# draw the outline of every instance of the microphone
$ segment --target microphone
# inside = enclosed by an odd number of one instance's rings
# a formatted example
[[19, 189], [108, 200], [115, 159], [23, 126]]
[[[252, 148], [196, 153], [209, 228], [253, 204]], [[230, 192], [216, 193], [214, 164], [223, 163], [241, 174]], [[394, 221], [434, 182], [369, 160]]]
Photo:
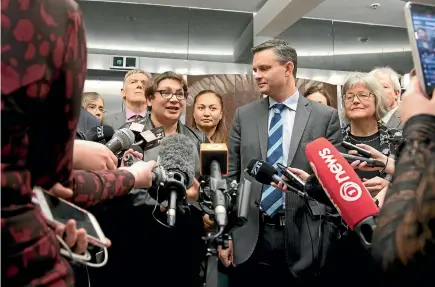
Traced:
[[161, 141], [165, 136], [164, 129], [163, 127], [158, 127], [148, 130], [144, 131], [139, 134], [140, 138], [135, 144], [142, 146], [143, 150], [148, 150], [153, 148], [159, 145]]
[[288, 190], [294, 192], [304, 199], [310, 199], [306, 193], [295, 188], [288, 183], [283, 180], [278, 174], [277, 170], [273, 166], [268, 163], [264, 161], [253, 159], [248, 164], [245, 170], [250, 176], [260, 183], [268, 185], [272, 182], [277, 183], [281, 182], [286, 185]]
[[326, 138], [320, 138], [309, 143], [306, 148], [306, 155], [309, 161], [317, 173], [317, 176], [326, 193], [350, 229], [356, 231], [366, 249], [371, 246], [373, 229], [376, 227], [375, 218], [380, 211], [371, 196], [353, 169], [334, 146]]
[[104, 125], [100, 125], [102, 126], [98, 126], [94, 127], [87, 131], [86, 136], [87, 140], [100, 143], [105, 144], [112, 138], [115, 132], [112, 126]]
[[161, 141], [161, 147], [159, 153], [159, 158], [158, 163], [166, 173], [166, 180], [162, 183], [160, 185], [157, 196], [162, 196], [164, 199], [169, 198], [167, 217], [167, 222], [169, 226], [174, 227], [176, 220], [176, 209], [178, 201], [184, 199], [186, 190], [192, 186], [195, 174], [195, 157], [194, 153], [197, 149], [197, 148], [190, 138], [182, 134], [174, 134], [166, 137]]
[[200, 146], [200, 172], [201, 176], [210, 175], [210, 190], [212, 193], [212, 201], [213, 203], [216, 222], [219, 227], [225, 227], [227, 223], [227, 201], [225, 195], [228, 190], [226, 180], [221, 177], [227, 175], [228, 167], [228, 149], [226, 144], [202, 143]]
[[114, 154], [118, 153], [120, 151], [128, 149], [131, 147], [134, 141], [134, 135], [132, 131], [126, 128], [124, 128], [115, 132], [113, 136], [106, 145]]

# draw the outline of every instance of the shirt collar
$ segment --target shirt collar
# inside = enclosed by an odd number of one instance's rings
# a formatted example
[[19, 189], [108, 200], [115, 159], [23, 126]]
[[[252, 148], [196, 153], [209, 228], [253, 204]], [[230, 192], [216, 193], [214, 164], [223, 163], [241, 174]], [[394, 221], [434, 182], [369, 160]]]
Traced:
[[[297, 89], [294, 94], [288, 98], [283, 102], [281, 103], [283, 104], [288, 108], [296, 112], [298, 100], [299, 98], [299, 93]], [[269, 99], [269, 109], [279, 102], [276, 101], [270, 97], [268, 97]]]
[[129, 120], [134, 117], [138, 115], [142, 117], [143, 119], [146, 115], [147, 110], [142, 111], [144, 112], [138, 113], [138, 114], [132, 111], [127, 108], [125, 109], [126, 115], [126, 119]]

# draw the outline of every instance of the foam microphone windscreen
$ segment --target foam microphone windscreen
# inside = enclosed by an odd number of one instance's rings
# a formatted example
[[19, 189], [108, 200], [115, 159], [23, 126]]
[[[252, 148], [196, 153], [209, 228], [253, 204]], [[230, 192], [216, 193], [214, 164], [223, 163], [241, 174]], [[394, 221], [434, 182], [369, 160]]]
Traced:
[[369, 193], [359, 178], [354, 170], [335, 147], [325, 138], [320, 138], [309, 143], [306, 148], [306, 155], [310, 163], [312, 163], [317, 174], [317, 177], [322, 185], [327, 195], [351, 230], [354, 230], [355, 226], [363, 220], [367, 218], [378, 214], [379, 210]]
[[210, 175], [210, 166], [212, 161], [214, 160], [218, 162], [222, 175], [225, 176], [227, 175], [228, 167], [228, 149], [226, 144], [220, 143], [201, 143], [200, 148], [200, 172], [201, 176], [206, 176]]
[[278, 177], [278, 173], [276, 169], [271, 165], [266, 162], [254, 159], [250, 161], [246, 167], [245, 171], [258, 182], [264, 184], [269, 185], [273, 180], [274, 175]]
[[159, 157], [158, 164], [163, 167], [166, 172], [175, 171], [182, 172], [186, 177], [187, 182], [186, 184], [186, 188], [190, 188], [193, 184], [195, 173], [195, 153], [198, 149], [190, 138], [182, 134], [177, 134], [167, 136], [161, 141], [160, 146]]
[[86, 139], [90, 141], [99, 142], [103, 144], [104, 144], [112, 138], [115, 132], [112, 126], [104, 125], [100, 126], [97, 126], [87, 131], [86, 135]]

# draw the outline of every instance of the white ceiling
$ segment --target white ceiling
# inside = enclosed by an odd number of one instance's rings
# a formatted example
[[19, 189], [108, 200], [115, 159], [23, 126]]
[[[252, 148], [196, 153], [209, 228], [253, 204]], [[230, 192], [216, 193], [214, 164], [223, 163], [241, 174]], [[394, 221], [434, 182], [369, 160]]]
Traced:
[[[322, 3], [316, 8], [307, 14], [306, 17], [335, 20], [340, 21], [361, 23], [392, 26], [401, 27], [405, 27], [404, 10], [405, 2], [401, 0], [327, 0]], [[374, 3], [379, 3], [380, 7], [375, 10], [370, 9], [370, 5]], [[434, 2], [435, 0], [428, 0]]]
[[117, 2], [130, 3], [144, 4], [165, 5], [183, 7], [191, 7], [209, 9], [215, 9], [245, 12], [257, 12], [264, 4], [268, 0], [85, 0], [88, 1]]

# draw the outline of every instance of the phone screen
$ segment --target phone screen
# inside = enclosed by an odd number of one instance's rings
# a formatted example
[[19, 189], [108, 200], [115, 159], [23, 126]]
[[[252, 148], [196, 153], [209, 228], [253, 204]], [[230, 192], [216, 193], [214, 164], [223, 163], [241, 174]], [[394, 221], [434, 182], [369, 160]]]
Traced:
[[431, 97], [435, 84], [435, 7], [415, 4], [412, 4], [410, 9], [412, 22], [413, 24], [414, 36], [416, 40], [420, 61], [421, 69], [426, 91], [428, 96]]
[[76, 208], [75, 207], [60, 200], [56, 197], [46, 193], [47, 192], [42, 192], [46, 200], [48, 206], [52, 214], [53, 219], [65, 225], [70, 219], [74, 219], [76, 222], [77, 229], [83, 228], [87, 231], [88, 235], [100, 240], [100, 236], [95, 229], [91, 220], [88, 213]]

